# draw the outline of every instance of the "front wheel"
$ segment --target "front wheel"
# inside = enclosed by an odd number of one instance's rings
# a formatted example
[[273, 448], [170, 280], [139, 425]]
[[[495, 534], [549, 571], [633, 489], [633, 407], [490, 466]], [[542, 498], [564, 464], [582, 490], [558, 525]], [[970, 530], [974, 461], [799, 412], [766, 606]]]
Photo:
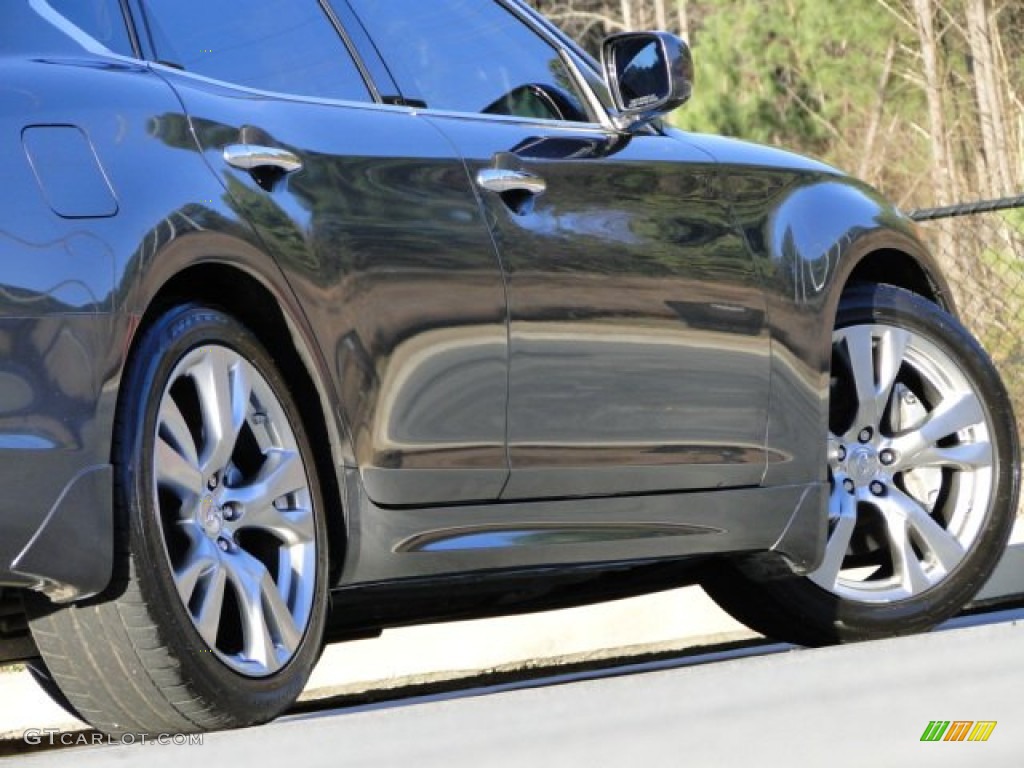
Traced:
[[741, 562], [723, 564], [710, 573], [704, 585], [711, 596], [736, 618], [768, 636], [809, 646], [921, 632], [953, 616], [984, 585], [1004, 552], [1017, 509], [1019, 464], [1016, 424], [1006, 391], [987, 354], [960, 323], [929, 301], [900, 289], [884, 285], [852, 289], [841, 302], [834, 333], [828, 440], [821, 453], [827, 458], [830, 487], [828, 539], [823, 563], [808, 576], [761, 581]]
[[326, 609], [327, 551], [323, 508], [312, 450], [296, 407], [269, 354], [243, 326], [220, 311], [188, 305], [167, 313], [144, 332], [126, 367], [115, 426], [114, 445], [116, 542], [114, 579], [105, 594], [87, 603], [62, 607], [35, 604], [30, 616], [31, 631], [51, 676], [75, 712], [99, 730], [109, 733], [185, 733], [262, 723], [278, 715], [298, 697], [320, 653]]

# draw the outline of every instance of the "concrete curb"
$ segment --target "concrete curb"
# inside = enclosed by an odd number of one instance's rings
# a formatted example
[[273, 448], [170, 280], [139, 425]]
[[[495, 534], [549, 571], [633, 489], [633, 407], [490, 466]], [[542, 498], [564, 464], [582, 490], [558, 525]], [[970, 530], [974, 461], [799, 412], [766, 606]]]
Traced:
[[[387, 631], [379, 638], [328, 645], [301, 699], [305, 700], [470, 678], [484, 674], [547, 666], [583, 663], [758, 637], [725, 614], [697, 586], [590, 606], [514, 617], [420, 626]], [[55, 705], [25, 671], [0, 673], [0, 740], [20, 740], [26, 729], [54, 728], [70, 732], [88, 728]]]

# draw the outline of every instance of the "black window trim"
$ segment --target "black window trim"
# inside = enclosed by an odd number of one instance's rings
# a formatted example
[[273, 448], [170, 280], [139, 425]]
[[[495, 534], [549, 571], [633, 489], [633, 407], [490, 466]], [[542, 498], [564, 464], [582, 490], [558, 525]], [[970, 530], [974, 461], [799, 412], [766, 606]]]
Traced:
[[129, 0], [119, 0], [124, 20], [135, 56], [135, 58], [142, 59], [142, 52], [141, 43], [131, 10], [129, 6]]

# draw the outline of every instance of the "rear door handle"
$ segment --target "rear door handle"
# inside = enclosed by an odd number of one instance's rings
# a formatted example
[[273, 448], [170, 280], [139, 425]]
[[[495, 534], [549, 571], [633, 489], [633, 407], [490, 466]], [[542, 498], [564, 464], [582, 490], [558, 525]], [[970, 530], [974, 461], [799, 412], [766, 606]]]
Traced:
[[501, 194], [518, 192], [538, 196], [546, 192], [546, 183], [544, 179], [538, 176], [522, 170], [487, 168], [479, 171], [477, 175], [477, 183], [483, 189]]
[[290, 151], [273, 147], [245, 144], [233, 144], [225, 147], [223, 151], [224, 160], [231, 166], [248, 172], [274, 170], [287, 174], [300, 170], [304, 166], [299, 157]]

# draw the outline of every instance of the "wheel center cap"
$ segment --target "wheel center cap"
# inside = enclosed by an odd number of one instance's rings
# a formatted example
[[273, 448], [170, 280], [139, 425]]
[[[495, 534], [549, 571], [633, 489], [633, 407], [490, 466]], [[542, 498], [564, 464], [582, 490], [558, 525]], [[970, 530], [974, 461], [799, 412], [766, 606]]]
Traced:
[[206, 494], [202, 499], [200, 503], [199, 518], [201, 524], [208, 535], [212, 537], [216, 537], [222, 532], [224, 525], [224, 518], [222, 509], [216, 503], [211, 494]]
[[853, 449], [847, 463], [848, 474], [857, 486], [866, 486], [874, 479], [878, 472], [880, 466], [877, 452], [874, 448], [867, 446], [861, 446]]

